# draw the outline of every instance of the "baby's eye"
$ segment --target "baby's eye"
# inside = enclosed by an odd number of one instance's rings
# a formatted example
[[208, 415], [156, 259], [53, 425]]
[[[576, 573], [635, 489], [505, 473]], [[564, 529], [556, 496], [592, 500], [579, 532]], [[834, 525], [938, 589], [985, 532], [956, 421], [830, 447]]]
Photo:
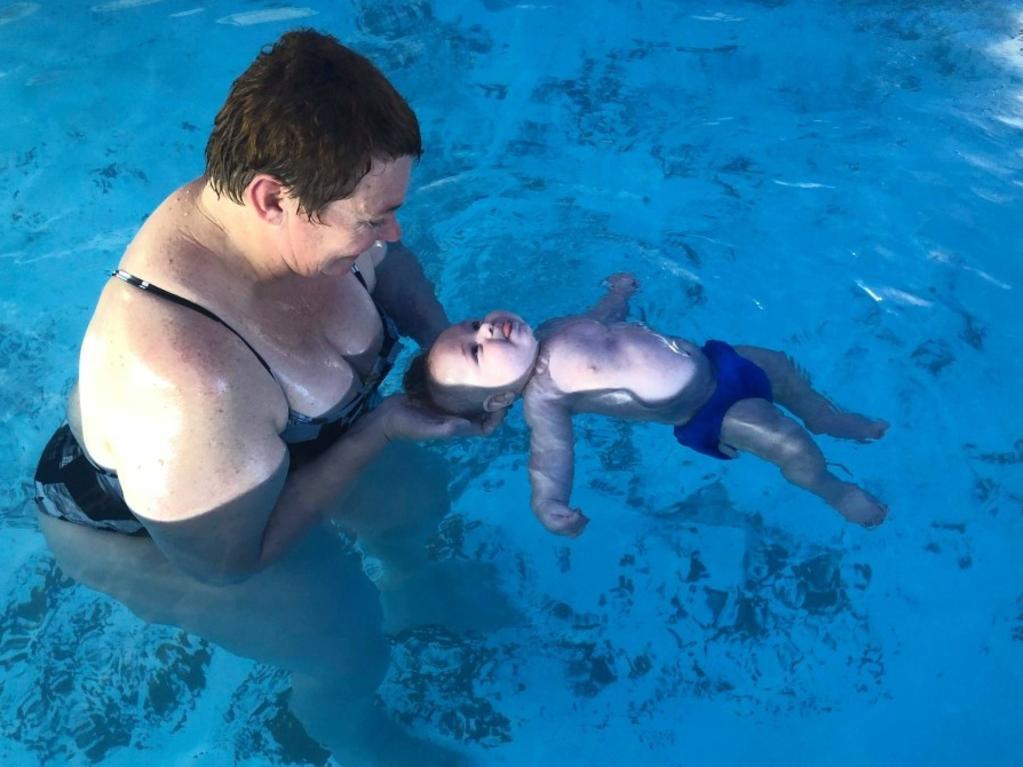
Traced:
[[479, 361], [479, 353], [481, 348], [479, 344], [474, 344], [471, 348], [471, 354], [474, 360], [477, 362]]
[[473, 331], [477, 331], [481, 328], [482, 324], [480, 321], [472, 321], [471, 326]]

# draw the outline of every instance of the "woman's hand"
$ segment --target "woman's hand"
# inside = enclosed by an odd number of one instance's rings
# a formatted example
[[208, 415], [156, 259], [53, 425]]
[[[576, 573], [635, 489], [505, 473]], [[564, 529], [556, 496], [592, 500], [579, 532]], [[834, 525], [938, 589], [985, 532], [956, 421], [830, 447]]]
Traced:
[[504, 419], [505, 410], [489, 413], [480, 419], [476, 420], [450, 415], [422, 407], [411, 402], [404, 394], [389, 396], [373, 411], [381, 421], [381, 426], [385, 435], [389, 441], [403, 440], [420, 441], [490, 435]]

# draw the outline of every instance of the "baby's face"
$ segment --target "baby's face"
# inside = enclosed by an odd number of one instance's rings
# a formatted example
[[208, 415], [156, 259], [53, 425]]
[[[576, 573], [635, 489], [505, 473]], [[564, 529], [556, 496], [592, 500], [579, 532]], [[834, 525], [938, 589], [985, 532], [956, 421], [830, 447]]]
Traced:
[[537, 355], [538, 345], [530, 327], [518, 316], [509, 311], [493, 311], [481, 320], [468, 320], [448, 327], [436, 339], [427, 358], [427, 369], [432, 380], [443, 386], [467, 386], [494, 389], [510, 387], [524, 377], [531, 369]]

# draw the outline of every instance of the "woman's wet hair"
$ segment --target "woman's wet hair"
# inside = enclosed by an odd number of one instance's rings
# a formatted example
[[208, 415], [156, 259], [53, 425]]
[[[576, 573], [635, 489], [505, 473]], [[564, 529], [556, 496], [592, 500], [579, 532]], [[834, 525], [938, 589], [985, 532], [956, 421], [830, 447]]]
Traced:
[[214, 191], [241, 204], [243, 192], [256, 174], [266, 173], [278, 179], [298, 201], [302, 210], [313, 220], [329, 202], [350, 196], [376, 160], [393, 160], [407, 156], [418, 158], [422, 152], [420, 129], [415, 113], [383, 74], [366, 58], [344, 46], [332, 36], [306, 29], [285, 33], [274, 45], [264, 48], [249, 67], [233, 83], [226, 101], [217, 115], [206, 149], [206, 174]]

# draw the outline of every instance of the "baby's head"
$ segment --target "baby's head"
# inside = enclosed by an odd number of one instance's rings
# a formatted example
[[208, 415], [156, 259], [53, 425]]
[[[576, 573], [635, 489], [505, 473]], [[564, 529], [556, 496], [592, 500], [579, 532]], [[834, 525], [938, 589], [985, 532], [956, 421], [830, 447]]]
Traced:
[[469, 320], [449, 326], [439, 335], [427, 353], [415, 358], [405, 377], [405, 388], [409, 395], [448, 413], [471, 417], [509, 407], [523, 390], [531, 375], [538, 351], [538, 344], [529, 326], [518, 316], [508, 311], [493, 311], [481, 320]]

